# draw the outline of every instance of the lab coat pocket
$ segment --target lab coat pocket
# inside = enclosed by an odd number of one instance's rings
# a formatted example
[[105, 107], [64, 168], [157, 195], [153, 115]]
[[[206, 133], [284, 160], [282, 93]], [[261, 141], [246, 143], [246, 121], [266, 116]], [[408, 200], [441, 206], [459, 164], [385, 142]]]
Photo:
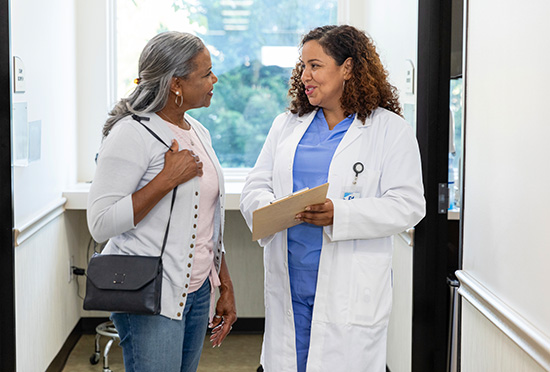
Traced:
[[363, 192], [362, 197], [366, 197], [379, 196], [378, 194], [381, 172], [377, 170], [371, 169], [365, 169], [361, 178], [361, 175], [359, 175], [357, 183], [363, 188]]
[[373, 254], [355, 254], [352, 266], [352, 280], [350, 290], [350, 306], [349, 323], [365, 326], [383, 325], [388, 323], [392, 303], [391, 282], [391, 257]]

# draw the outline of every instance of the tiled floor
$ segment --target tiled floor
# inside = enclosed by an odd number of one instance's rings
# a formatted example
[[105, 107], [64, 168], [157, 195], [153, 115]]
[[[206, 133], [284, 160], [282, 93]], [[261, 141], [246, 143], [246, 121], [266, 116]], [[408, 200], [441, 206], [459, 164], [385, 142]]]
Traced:
[[[259, 360], [261, 348], [262, 335], [258, 334], [230, 334], [223, 343], [221, 347], [213, 349], [209, 344], [208, 338], [205, 338], [205, 342], [198, 370], [198, 372], [255, 372], [259, 365]], [[71, 354], [62, 372], [103, 372], [103, 362], [101, 359], [98, 364], [94, 365], [90, 364], [90, 358], [94, 352], [95, 346], [94, 347], [95, 335], [82, 335]], [[122, 358], [122, 350], [115, 341], [109, 352], [109, 367], [114, 372], [123, 372], [124, 368]], [[108, 339], [102, 336], [100, 341], [102, 353]]]

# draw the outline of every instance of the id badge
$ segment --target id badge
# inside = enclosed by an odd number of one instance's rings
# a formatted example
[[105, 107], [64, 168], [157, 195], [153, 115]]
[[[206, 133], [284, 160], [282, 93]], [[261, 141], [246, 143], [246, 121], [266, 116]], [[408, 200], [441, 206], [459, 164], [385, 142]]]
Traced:
[[356, 185], [352, 185], [352, 186], [345, 187], [342, 194], [343, 200], [352, 200], [356, 199], [361, 198], [362, 194], [362, 187], [360, 187]]

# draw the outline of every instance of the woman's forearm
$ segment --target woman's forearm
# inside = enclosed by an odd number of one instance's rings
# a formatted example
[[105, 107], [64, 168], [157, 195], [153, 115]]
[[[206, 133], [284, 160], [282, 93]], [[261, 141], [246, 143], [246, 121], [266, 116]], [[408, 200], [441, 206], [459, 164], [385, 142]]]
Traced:
[[225, 261], [225, 254], [222, 254], [222, 258], [219, 275], [220, 280], [221, 284], [220, 288], [220, 292], [227, 290], [233, 291], [233, 287], [228, 268]]
[[162, 172], [161, 172], [145, 186], [132, 194], [132, 198], [134, 217], [134, 225], [136, 225], [153, 209], [155, 205], [175, 187], [164, 177]]

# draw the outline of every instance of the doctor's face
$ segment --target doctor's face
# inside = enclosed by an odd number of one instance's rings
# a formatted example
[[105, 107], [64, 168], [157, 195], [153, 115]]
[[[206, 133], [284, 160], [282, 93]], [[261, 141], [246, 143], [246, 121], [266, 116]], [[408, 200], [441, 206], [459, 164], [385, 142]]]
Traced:
[[346, 74], [345, 62], [339, 67], [333, 58], [325, 53], [321, 45], [315, 39], [307, 42], [303, 45], [301, 62], [303, 70], [301, 78], [305, 88], [305, 92], [311, 105], [321, 107], [327, 109], [337, 109], [341, 106], [340, 101], [343, 91], [343, 86]]

